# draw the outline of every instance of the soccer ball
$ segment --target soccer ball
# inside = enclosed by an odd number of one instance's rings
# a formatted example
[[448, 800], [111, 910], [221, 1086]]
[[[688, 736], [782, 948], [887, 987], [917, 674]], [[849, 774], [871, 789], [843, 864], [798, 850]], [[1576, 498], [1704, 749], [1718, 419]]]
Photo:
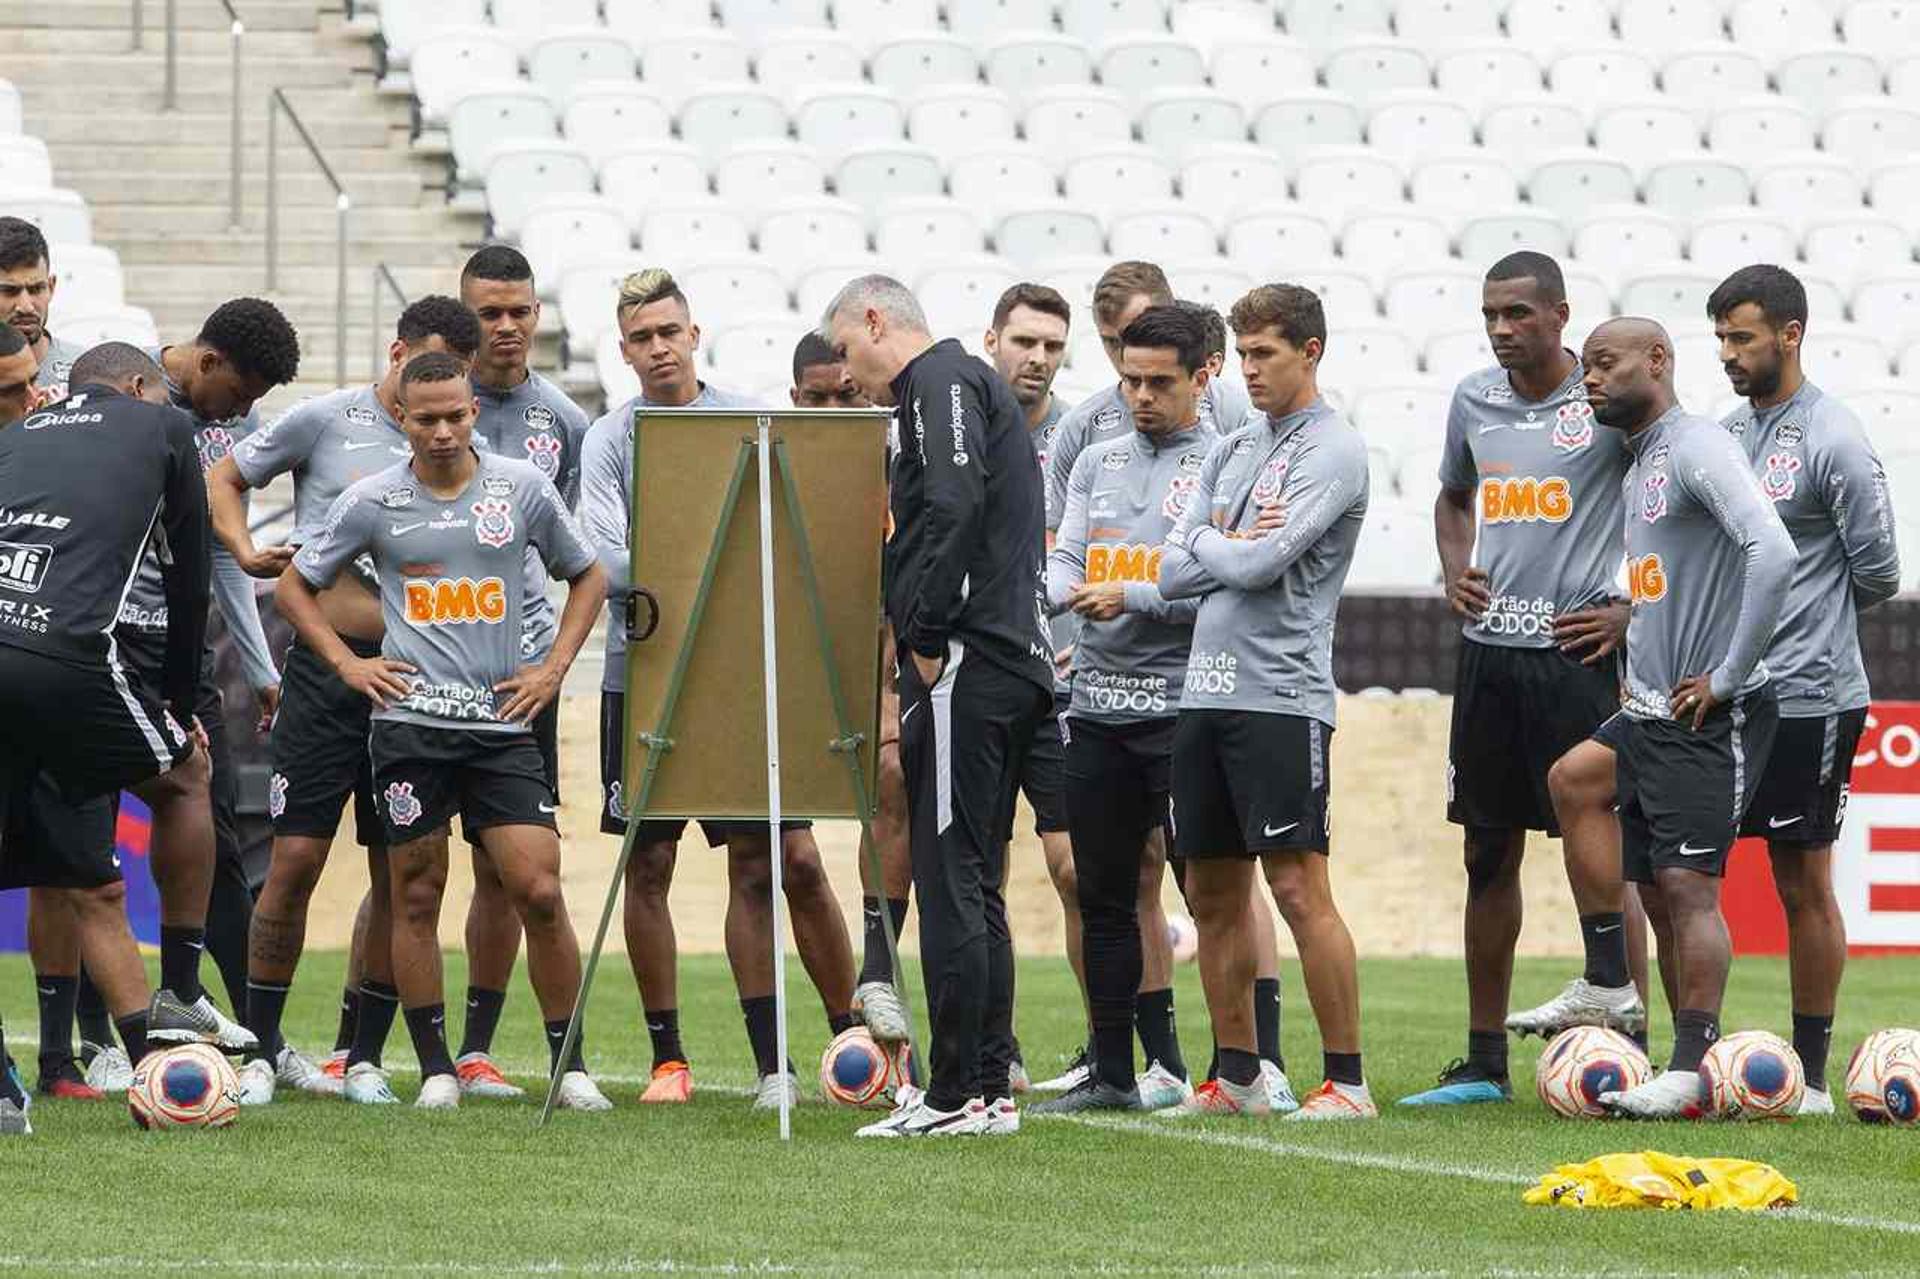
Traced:
[[1904, 1028], [1892, 1028], [1873, 1032], [1858, 1046], [1850, 1059], [1845, 1078], [1846, 1100], [1855, 1113], [1863, 1122], [1878, 1123], [1888, 1121], [1883, 1083], [1888, 1063], [1901, 1053], [1911, 1057], [1916, 1051], [1912, 1043], [1920, 1039], [1920, 1032]]
[[205, 1044], [191, 1043], [148, 1053], [137, 1066], [127, 1093], [129, 1109], [136, 1125], [142, 1129], [217, 1128], [233, 1124], [239, 1109], [239, 1081], [231, 1065], [217, 1049]]
[[1771, 1031], [1742, 1031], [1720, 1039], [1709, 1048], [1701, 1064], [1703, 1108], [1706, 1116], [1733, 1119], [1790, 1119], [1797, 1114], [1806, 1089], [1802, 1063], [1792, 1046]]
[[889, 1084], [894, 1067], [892, 1058], [873, 1038], [866, 1027], [857, 1025], [842, 1032], [831, 1041], [822, 1055], [819, 1074], [822, 1093], [828, 1100], [852, 1107], [864, 1107], [884, 1104], [890, 1091]]
[[1880, 1056], [1879, 1081], [1882, 1108], [1887, 1121], [1899, 1126], [1920, 1126], [1920, 1033], [1910, 1032], [1892, 1041]]
[[1616, 1030], [1594, 1026], [1574, 1026], [1557, 1034], [1540, 1056], [1536, 1071], [1536, 1090], [1544, 1105], [1564, 1118], [1603, 1117], [1609, 1113], [1599, 1102], [1603, 1093], [1627, 1091], [1647, 1081], [1652, 1075], [1651, 1061], [1635, 1042]]
[[1168, 940], [1173, 959], [1177, 962], [1190, 962], [1197, 956], [1198, 942], [1197, 928], [1190, 918], [1182, 914], [1170, 913], [1166, 917]]

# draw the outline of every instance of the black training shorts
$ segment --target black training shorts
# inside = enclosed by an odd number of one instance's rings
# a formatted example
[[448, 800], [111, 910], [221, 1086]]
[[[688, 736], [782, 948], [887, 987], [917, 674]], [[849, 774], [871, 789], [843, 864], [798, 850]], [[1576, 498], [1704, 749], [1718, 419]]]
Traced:
[[1308, 850], [1325, 854], [1329, 851], [1330, 727], [1313, 718], [1283, 714], [1217, 709], [1181, 710], [1173, 738], [1171, 782], [1175, 858], [1249, 857], [1269, 852]]
[[50, 774], [34, 774], [5, 804], [4, 834], [0, 834], [0, 889], [27, 887], [92, 888], [120, 880], [121, 872], [115, 839], [118, 804], [117, 791], [74, 802], [65, 799]]
[[37, 773], [48, 772], [70, 802], [111, 794], [165, 772], [192, 753], [193, 745], [185, 730], [110, 657], [107, 668], [78, 665], [0, 643], [0, 721], [9, 725], [0, 754], [0, 773], [17, 792]]
[[1683, 868], [1719, 877], [1767, 766], [1778, 721], [1777, 703], [1770, 688], [1764, 687], [1713, 711], [1697, 732], [1688, 720], [1624, 718], [1617, 751], [1617, 794], [1622, 836], [1623, 877], [1636, 883], [1653, 883], [1658, 869]]
[[414, 840], [447, 826], [456, 812], [468, 837], [497, 825], [530, 825], [556, 830], [556, 800], [549, 787], [539, 750], [531, 733], [478, 730], [455, 726], [441, 727], [398, 721], [374, 720], [369, 743], [375, 789], [389, 846]]
[[[353, 799], [356, 837], [363, 848], [384, 846], [386, 838], [374, 792], [368, 746], [371, 700], [345, 684], [325, 660], [297, 639], [288, 647], [283, 666], [280, 703], [272, 726], [269, 744], [272, 773], [269, 784], [268, 811], [274, 835], [333, 839], [347, 798]], [[356, 657], [378, 657], [380, 642], [341, 637]]]
[[[1066, 697], [1059, 697], [1055, 702], [1053, 713], [1044, 716], [1037, 726], [1019, 778], [1020, 787], [1034, 813], [1034, 827], [1036, 835], [1067, 831], [1069, 824], [1064, 795]], [[1010, 810], [1002, 836], [1002, 842], [1011, 842], [1014, 820]]]
[[1619, 709], [1618, 677], [1612, 658], [1589, 667], [1555, 649], [1514, 648], [1463, 640], [1459, 648], [1448, 757], [1448, 821], [1470, 828], [1541, 830], [1557, 837], [1559, 830], [1547, 782], [1551, 765]]
[[1772, 843], [1817, 847], [1834, 843], [1839, 836], [1848, 797], [1852, 765], [1866, 719], [1865, 707], [1818, 717], [1780, 718], [1770, 755], [1753, 800], [1742, 823], [1740, 834], [1765, 838]]

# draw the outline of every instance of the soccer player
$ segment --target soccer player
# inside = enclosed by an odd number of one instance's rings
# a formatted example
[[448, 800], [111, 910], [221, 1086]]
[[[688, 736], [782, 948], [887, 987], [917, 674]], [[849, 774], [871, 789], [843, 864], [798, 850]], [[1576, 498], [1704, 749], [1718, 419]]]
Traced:
[[42, 232], [33, 224], [17, 217], [0, 216], [0, 320], [9, 324], [25, 338], [38, 365], [35, 381], [50, 400], [64, 397], [72, 363], [85, 348], [53, 338], [46, 323], [58, 281], [52, 273], [49, 248]]
[[[555, 798], [529, 724], [560, 691], [566, 672], [588, 635], [604, 595], [604, 573], [550, 481], [532, 464], [476, 452], [471, 441], [476, 408], [466, 362], [446, 352], [415, 356], [401, 372], [399, 408], [412, 458], [353, 484], [336, 500], [318, 537], [304, 544], [279, 582], [276, 599], [305, 644], [373, 706], [368, 744], [389, 854], [395, 915], [392, 943], [395, 981], [423, 1076], [416, 1107], [457, 1108], [462, 1090], [446, 1041], [438, 918], [448, 864], [448, 831], [455, 811], [498, 870], [526, 932], [530, 975], [543, 1013], [561, 1107], [603, 1111], [611, 1105], [588, 1076], [579, 1042], [567, 1060], [560, 1055], [580, 981], [580, 955], [559, 880]], [[372, 556], [385, 627], [380, 656], [359, 656], [330, 625], [317, 595], [363, 552]], [[520, 664], [525, 555], [530, 544], [569, 589], [552, 649], [537, 665]]]
[[1552, 764], [1618, 710], [1618, 680], [1611, 652], [1586, 662], [1584, 650], [1557, 642], [1556, 619], [1610, 605], [1611, 584], [1622, 560], [1622, 480], [1629, 460], [1617, 433], [1595, 430], [1578, 358], [1561, 344], [1569, 313], [1562, 272], [1551, 256], [1523, 250], [1497, 260], [1485, 275], [1481, 313], [1497, 364], [1463, 378], [1450, 403], [1434, 513], [1437, 550], [1453, 611], [1463, 618], [1449, 750], [1447, 819], [1463, 828], [1467, 893], [1464, 928], [1468, 997], [1467, 1054], [1444, 1069], [1436, 1087], [1401, 1100], [1405, 1106], [1510, 1101], [1506, 1028], [1513, 955], [1523, 917], [1520, 870], [1528, 830], [1562, 836], [1588, 958], [1586, 973], [1553, 1002], [1522, 1016], [1544, 1032], [1584, 1020], [1637, 1035], [1645, 1026], [1645, 1005], [1630, 979], [1624, 909], [1618, 877], [1618, 826], [1610, 815], [1562, 830], [1547, 782]]
[[1201, 598], [1172, 750], [1175, 856], [1186, 862], [1185, 892], [1199, 931], [1201, 969], [1218, 1050], [1218, 1073], [1173, 1113], [1264, 1114], [1274, 1109], [1261, 1075], [1254, 1028], [1253, 868], [1257, 860], [1294, 938], [1323, 1043], [1325, 1080], [1289, 1117], [1310, 1120], [1377, 1116], [1362, 1070], [1355, 949], [1331, 895], [1328, 872], [1329, 738], [1336, 708], [1330, 648], [1337, 605], [1368, 503], [1365, 446], [1358, 433], [1318, 395], [1316, 369], [1327, 339], [1321, 300], [1309, 289], [1278, 283], [1257, 288], [1236, 303], [1230, 315], [1248, 391], [1261, 417], [1218, 441], [1200, 471], [1196, 490], [1163, 547], [1159, 592], [1169, 599]]
[[870, 407], [870, 403], [827, 343], [816, 333], [808, 331], [797, 342], [792, 359], [792, 384], [789, 394], [794, 407], [806, 409]]
[[1676, 1040], [1666, 1071], [1633, 1090], [1602, 1096], [1618, 1113], [1646, 1118], [1683, 1116], [1698, 1106], [1700, 1061], [1714, 1039], [1731, 956], [1720, 907], [1720, 875], [1772, 746], [1779, 711], [1763, 657], [1778, 621], [1794, 565], [1794, 544], [1731, 436], [1709, 420], [1684, 413], [1673, 392], [1671, 340], [1658, 323], [1636, 317], [1603, 322], [1587, 340], [1583, 354], [1588, 401], [1597, 422], [1624, 432], [1634, 460], [1627, 476], [1626, 548], [1632, 604], [1620, 721], [1607, 727], [1618, 749], [1618, 792], [1625, 878], [1638, 883], [1651, 921], [1673, 939], [1662, 955], [1674, 975]]
[[[693, 362], [700, 335], [685, 296], [669, 272], [655, 267], [626, 278], [616, 305], [623, 354], [640, 379], [642, 393], [594, 422], [583, 450], [581, 515], [611, 581], [601, 722], [604, 833], [624, 834], [627, 819], [620, 788], [624, 762], [625, 608], [628, 585], [634, 410], [639, 407], [748, 407], [748, 401], [701, 383]], [[642, 824], [628, 868], [624, 920], [626, 939], [652, 1042], [654, 1068], [642, 1102], [680, 1103], [691, 1099], [692, 1077], [679, 1033], [675, 942], [667, 898], [684, 821], [650, 819]], [[701, 822], [709, 846], [727, 848], [729, 881], [726, 933], [728, 953], [759, 1078], [754, 1107], [772, 1110], [798, 1094], [797, 1074], [778, 1058], [772, 949], [771, 846], [763, 823]], [[809, 821], [782, 822], [783, 879], [797, 948], [822, 1000], [830, 1028], [835, 1034], [852, 1025], [853, 965], [845, 924], [822, 865]]]
[[[1165, 921], [1159, 907], [1165, 863], [1160, 831], [1167, 825], [1171, 744], [1198, 601], [1168, 602], [1158, 592], [1159, 547], [1190, 499], [1214, 435], [1199, 419], [1200, 396], [1210, 376], [1205, 322], [1178, 305], [1149, 308], [1124, 331], [1121, 375], [1136, 436], [1084, 449], [1070, 476], [1066, 510], [1048, 562], [1048, 602], [1085, 620], [1077, 638], [1066, 748], [1066, 798], [1081, 905], [1093, 1044], [1093, 1073], [1064, 1094], [1034, 1107], [1039, 1112], [1071, 1113], [1091, 1109], [1162, 1109], [1182, 1103], [1192, 1092], [1178, 1044], [1169, 972], [1144, 972], [1142, 922], [1152, 915], [1165, 941]], [[1136, 1082], [1130, 1037], [1137, 1023], [1148, 1066]]]
[[893, 461], [889, 492], [893, 531], [886, 548], [887, 609], [899, 649], [902, 757], [908, 784], [912, 860], [931, 1025], [929, 1089], [907, 1089], [889, 1118], [859, 1130], [866, 1137], [1017, 1132], [1020, 1116], [1010, 1096], [1012, 960], [1003, 893], [1004, 832], [1025, 753], [1051, 704], [1051, 646], [1045, 622], [1043, 497], [1023, 412], [1006, 383], [952, 339], [935, 343], [912, 292], [890, 277], [869, 274], [846, 284], [823, 315], [821, 329], [871, 399], [896, 406], [902, 444]]
[[[247, 1044], [206, 1002], [183, 1003], [169, 990], [158, 991], [144, 1011], [145, 974], [110, 882], [111, 854], [96, 839], [48, 839], [28, 807], [41, 774], [57, 785], [57, 806], [68, 808], [130, 788], [152, 808], [154, 853], [172, 865], [211, 863], [213, 842], [205, 736], [193, 716], [208, 600], [205, 499], [190, 419], [166, 405], [162, 374], [147, 356], [127, 344], [108, 342], [76, 361], [72, 394], [0, 433], [0, 514], [8, 536], [0, 567], [0, 797], [9, 821], [0, 848], [0, 876], [6, 883], [66, 888], [83, 951], [114, 1013], [130, 1060], [138, 1061], [149, 1041]], [[122, 666], [112, 624], [158, 527], [173, 553], [157, 567], [169, 617], [155, 697]], [[26, 1101], [9, 1072], [0, 1072], [0, 1131], [24, 1133]], [[163, 918], [178, 919], [192, 904], [179, 901], [180, 878], [163, 879]], [[9, 327], [0, 327], [0, 361], [20, 354], [23, 338]], [[180, 972], [178, 955], [163, 955], [163, 971]]]
[[[483, 339], [471, 372], [479, 412], [474, 431], [496, 454], [532, 462], [553, 482], [570, 508], [578, 503], [580, 450], [589, 422], [585, 413], [556, 385], [530, 368], [528, 362], [541, 313], [531, 266], [518, 250], [498, 244], [483, 247], [466, 262], [460, 280], [460, 298], [479, 318]], [[523, 1090], [505, 1080], [489, 1053], [519, 946], [519, 924], [497, 872], [475, 844], [472, 859], [475, 886], [465, 926], [469, 974], [465, 1022], [456, 1068], [467, 1096], [518, 1097]], [[522, 659], [535, 664], [546, 657], [555, 631], [554, 610], [545, 588], [546, 576], [536, 553], [529, 550]], [[532, 726], [556, 796], [559, 792], [556, 698]]]
[[[246, 1063], [240, 1072], [242, 1104], [271, 1102], [277, 1078], [310, 1091], [341, 1092], [351, 1102], [376, 1104], [397, 1102], [379, 1062], [399, 1001], [392, 970], [389, 860], [366, 748], [371, 707], [311, 646], [297, 636], [285, 655], [284, 693], [271, 729], [268, 811], [274, 837], [270, 867], [252, 918], [246, 1021], [264, 1046], [278, 1041], [281, 1018], [305, 939], [307, 912], [349, 798], [353, 803], [357, 839], [366, 848], [371, 888], [363, 906], [366, 928], [357, 928], [334, 1050], [318, 1078], [288, 1077], [264, 1054]], [[214, 531], [241, 567], [254, 576], [277, 579], [298, 548], [319, 538], [334, 502], [356, 482], [386, 470], [412, 454], [401, 425], [400, 377], [410, 358], [435, 351], [471, 360], [481, 339], [473, 312], [452, 298], [428, 295], [410, 304], [400, 315], [385, 374], [380, 383], [346, 388], [305, 401], [248, 437], [210, 469], [207, 486]], [[362, 659], [379, 655], [384, 626], [376, 584], [362, 570], [346, 574], [315, 596], [319, 607], [346, 648]], [[295, 527], [288, 546], [258, 547], [248, 530], [246, 495], [288, 471], [293, 474]]]

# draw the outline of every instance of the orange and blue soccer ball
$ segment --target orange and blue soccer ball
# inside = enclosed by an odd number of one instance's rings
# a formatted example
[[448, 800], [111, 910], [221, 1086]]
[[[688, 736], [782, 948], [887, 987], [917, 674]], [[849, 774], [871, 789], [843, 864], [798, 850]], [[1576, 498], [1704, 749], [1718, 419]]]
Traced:
[[1599, 1118], [1608, 1113], [1599, 1100], [1604, 1093], [1627, 1091], [1647, 1081], [1653, 1075], [1649, 1059], [1633, 1040], [1614, 1030], [1595, 1026], [1574, 1026], [1557, 1034], [1542, 1053], [1536, 1071], [1536, 1089], [1541, 1101], [1557, 1114], [1569, 1118]]
[[197, 1042], [147, 1053], [136, 1068], [127, 1094], [129, 1110], [136, 1125], [143, 1129], [218, 1128], [233, 1124], [239, 1109], [239, 1082], [231, 1065], [217, 1049]]
[[851, 1107], [883, 1106], [889, 1099], [894, 1069], [893, 1059], [873, 1038], [866, 1027], [857, 1025], [842, 1032], [831, 1041], [822, 1055], [819, 1074], [822, 1093], [829, 1100]]
[[1708, 1050], [1700, 1068], [1703, 1110], [1708, 1117], [1735, 1119], [1790, 1119], [1798, 1113], [1805, 1091], [1804, 1066], [1794, 1049], [1784, 1039], [1768, 1031], [1741, 1031], [1716, 1041]]
[[[1920, 1031], [1896, 1027], [1876, 1031], [1866, 1037], [1856, 1049], [1849, 1062], [1845, 1079], [1846, 1101], [1861, 1121], [1871, 1123], [1889, 1122], [1884, 1088], [1889, 1075], [1899, 1076], [1898, 1063], [1903, 1059], [1911, 1060], [1920, 1059]], [[1908, 1099], [1912, 1094], [1896, 1082], [1896, 1099]]]

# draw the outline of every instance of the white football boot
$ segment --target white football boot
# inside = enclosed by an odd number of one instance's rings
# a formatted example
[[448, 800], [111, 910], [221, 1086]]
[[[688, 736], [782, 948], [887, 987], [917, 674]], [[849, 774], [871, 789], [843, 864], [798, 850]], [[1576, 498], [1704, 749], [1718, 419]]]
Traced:
[[907, 1021], [903, 1005], [894, 986], [889, 982], [871, 981], [857, 986], [852, 1003], [852, 1011], [861, 1018], [875, 1041], [892, 1043], [903, 1042], [909, 1038]]
[[1136, 1087], [1142, 1111], [1157, 1111], [1180, 1105], [1192, 1095], [1192, 1086], [1188, 1080], [1177, 1075], [1157, 1060], [1150, 1063], [1145, 1071], [1136, 1077]]
[[239, 1103], [243, 1106], [259, 1106], [272, 1103], [275, 1093], [277, 1076], [275, 1065], [263, 1058], [254, 1058], [245, 1062], [237, 1072], [239, 1083]]
[[318, 1095], [339, 1095], [342, 1089], [341, 1081], [328, 1075], [314, 1063], [289, 1044], [283, 1044], [274, 1062], [277, 1081], [301, 1091]]
[[85, 1077], [87, 1084], [102, 1092], [123, 1093], [130, 1087], [133, 1073], [131, 1064], [124, 1049], [118, 1046], [107, 1046], [96, 1049], [86, 1068]]
[[981, 1130], [983, 1135], [1012, 1135], [1020, 1130], [1020, 1111], [1010, 1096], [986, 1104], [984, 1108], [984, 1118]]
[[1034, 1083], [1032, 1087], [1035, 1091], [1056, 1093], [1065, 1092], [1085, 1082], [1092, 1074], [1091, 1057], [1084, 1044], [1064, 1071], [1055, 1077]]
[[1271, 1112], [1276, 1115], [1287, 1115], [1298, 1111], [1301, 1107], [1289, 1080], [1283, 1070], [1272, 1061], [1262, 1059], [1260, 1064], [1261, 1082], [1265, 1088]]
[[1697, 1071], [1666, 1070], [1640, 1086], [1623, 1092], [1607, 1092], [1600, 1095], [1599, 1102], [1618, 1116], [1642, 1119], [1696, 1119], [1702, 1116], [1702, 1079]]
[[589, 1112], [610, 1111], [614, 1106], [585, 1071], [571, 1069], [562, 1075], [556, 1101], [557, 1108]]
[[458, 1108], [460, 1101], [460, 1091], [457, 1077], [452, 1074], [435, 1074], [424, 1080], [415, 1102], [416, 1108], [435, 1110], [452, 1110]]
[[1631, 1036], [1644, 1032], [1647, 1012], [1634, 986], [1603, 987], [1590, 984], [1581, 976], [1569, 981], [1558, 995], [1537, 1007], [1510, 1015], [1505, 1022], [1506, 1029], [1519, 1036], [1537, 1035], [1548, 1039], [1567, 1027], [1583, 1025], [1603, 1026]]
[[856, 1137], [899, 1138], [938, 1136], [981, 1136], [987, 1131], [988, 1109], [980, 1098], [972, 1099], [956, 1111], [939, 1111], [927, 1105], [923, 1093], [913, 1089], [913, 1100], [898, 1105], [888, 1117], [856, 1130]]
[[400, 1099], [391, 1089], [388, 1072], [370, 1060], [352, 1064], [345, 1073], [341, 1092], [346, 1101], [356, 1104], [373, 1105], [398, 1104]]
[[796, 1074], [784, 1070], [759, 1077], [752, 1109], [759, 1111], [776, 1111], [781, 1108], [783, 1096], [788, 1107], [798, 1106], [800, 1095], [799, 1084]]
[[1829, 1116], [1837, 1113], [1830, 1090], [1809, 1087], [1805, 1089], [1801, 1103], [1796, 1113], [1799, 1116]]

